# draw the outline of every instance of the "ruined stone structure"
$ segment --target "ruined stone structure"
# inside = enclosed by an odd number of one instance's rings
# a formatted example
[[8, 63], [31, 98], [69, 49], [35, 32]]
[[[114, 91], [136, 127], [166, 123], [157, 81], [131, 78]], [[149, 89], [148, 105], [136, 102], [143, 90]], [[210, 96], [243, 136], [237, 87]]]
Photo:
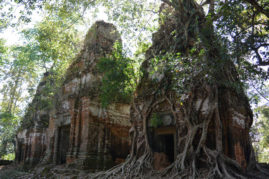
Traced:
[[[68, 70], [65, 81], [56, 97], [57, 101], [54, 110], [50, 112], [50, 119], [46, 137], [46, 152], [42, 164], [68, 164], [69, 167], [89, 168], [89, 171], [105, 170], [116, 164], [122, 163], [113, 169], [97, 173], [83, 174], [83, 178], [203, 178], [264, 178], [269, 174], [259, 169], [254, 157], [249, 134], [253, 116], [247, 99], [241, 86], [234, 88], [231, 84], [240, 83], [232, 60], [222, 56], [221, 45], [214, 34], [213, 28], [208, 25], [204, 14], [195, 1], [172, 1], [177, 5], [162, 5], [160, 12], [164, 14], [165, 19], [161, 24], [160, 28], [153, 36], [153, 43], [146, 53], [146, 58], [141, 67], [143, 75], [135, 92], [132, 105], [124, 104], [112, 104], [106, 109], [102, 108], [98, 97], [102, 76], [95, 67], [98, 60], [112, 52], [113, 43], [120, 40], [118, 33], [113, 25], [98, 21], [88, 32], [83, 49]], [[27, 139], [27, 135], [19, 132], [18, 139]], [[56, 176], [55, 171], [47, 175], [42, 176]], [[258, 176], [248, 171], [255, 171], [262, 175]], [[159, 63], [155, 63], [154, 57], [160, 59]], [[214, 68], [221, 62], [221, 69]], [[180, 54], [180, 61], [176, 61], [179, 57], [174, 54]], [[198, 63], [188, 63], [196, 60]], [[79, 176], [71, 173], [70, 176]], [[36, 176], [40, 176], [38, 171]], [[214, 42], [214, 45], [208, 43]]]
[[[99, 98], [99, 88], [101, 84], [102, 74], [99, 73], [96, 65], [99, 59], [107, 56], [112, 53], [113, 45], [116, 41], [121, 41], [119, 34], [114, 26], [103, 21], [99, 21], [94, 24], [87, 34], [82, 51], [68, 69], [65, 80], [56, 97], [55, 107], [50, 112], [46, 111], [46, 115], [50, 114], [49, 125], [47, 129], [42, 128], [42, 139], [30, 136], [41, 136], [35, 128], [31, 129], [26, 129], [18, 134], [18, 141], [21, 141], [26, 140], [29, 146], [36, 146], [34, 150], [27, 150], [18, 142], [17, 153], [17, 161], [25, 161], [25, 158], [20, 157], [19, 153], [29, 153], [29, 155], [37, 155], [32, 152], [36, 151], [42, 152], [37, 146], [44, 146], [46, 153], [43, 152], [36, 157], [42, 158], [42, 164], [48, 163], [73, 165], [80, 168], [95, 170], [107, 169], [116, 164], [123, 162], [129, 153], [130, 147], [130, 141], [128, 132], [130, 127], [129, 118], [129, 104], [122, 104], [118, 103], [109, 105], [106, 109], [102, 108]], [[39, 144], [43, 144], [46, 140], [45, 146]], [[34, 134], [30, 133], [33, 129]]]
[[[153, 154], [153, 168], [157, 170], [163, 169], [177, 160], [184, 161], [188, 156], [180, 158], [177, 156], [186, 155], [191, 151], [196, 149], [199, 154], [203, 144], [211, 150], [223, 151], [226, 156], [236, 161], [238, 165], [244, 169], [251, 163], [251, 150], [252, 150], [249, 133], [253, 118], [251, 110], [246, 96], [241, 88], [236, 91], [230, 86], [223, 85], [223, 83], [239, 83], [234, 64], [228, 58], [223, 67], [225, 69], [217, 74], [214, 78], [218, 79], [220, 84], [211, 85], [205, 80], [203, 76], [195, 76], [195, 70], [202, 72], [204, 69], [197, 66], [193, 73], [193, 82], [188, 82], [189, 84], [180, 81], [180, 70], [184, 71], [183, 67], [179, 67], [184, 61], [172, 67], [179, 70], [172, 72], [164, 69], [170, 67], [163, 65], [170, 62], [166, 59], [159, 64], [153, 64], [161, 69], [152, 73], [153, 68], [152, 61], [153, 58], [161, 58], [171, 52], [175, 54], [180, 51], [182, 59], [192, 60], [188, 56], [189, 49], [194, 48], [199, 49], [193, 42], [195, 41], [195, 33], [189, 30], [185, 42], [184, 35], [184, 28], [185, 23], [195, 21], [182, 12], [175, 11], [173, 7], [165, 6], [166, 20], [160, 28], [153, 36], [153, 44], [146, 53], [146, 59], [142, 65], [143, 77], [135, 92], [136, 96], [134, 100], [134, 104], [131, 109], [132, 133], [133, 140], [137, 143], [136, 148], [133, 149], [136, 156], [142, 156], [150, 150]], [[180, 95], [175, 89], [175, 83], [181, 83], [186, 86], [192, 84], [191, 88]], [[194, 11], [196, 10], [201, 22], [203, 20], [203, 13], [196, 9], [195, 4], [190, 3]], [[219, 51], [214, 48], [214, 56], [218, 55]], [[203, 28], [201, 23], [198, 28]], [[160, 163], [160, 157], [164, 159]], [[201, 63], [207, 63], [207, 60]], [[213, 58], [209, 56], [205, 58]], [[229, 75], [220, 73], [228, 73]]]
[[49, 77], [49, 73], [45, 73], [39, 85], [35, 96], [32, 102], [28, 107], [27, 112], [22, 122], [21, 127], [17, 135], [16, 142], [16, 162], [30, 165], [34, 165], [40, 162], [43, 157], [44, 157], [45, 151], [47, 147], [46, 142], [46, 133], [49, 121], [49, 113], [50, 107], [48, 103], [49, 99], [47, 93], [46, 86], [49, 83], [53, 83]]
[[31, 128], [30, 130], [26, 129], [25, 129], [17, 134], [16, 147], [16, 160], [18, 163], [22, 163], [25, 165], [34, 165], [39, 163], [42, 158], [44, 156], [47, 145], [46, 144], [46, 129], [42, 128], [41, 129], [35, 128]]
[[[255, 162], [249, 134], [253, 116], [246, 96], [240, 86], [236, 89], [231, 84], [240, 83], [234, 65], [229, 58], [222, 57], [221, 46], [217, 40], [212, 28], [206, 22], [204, 13], [194, 1], [173, 1], [169, 5], [163, 4], [160, 11], [165, 19], [162, 23], [159, 30], [153, 35], [153, 43], [146, 53], [146, 58], [142, 65], [143, 76], [135, 92], [134, 102], [131, 107], [130, 118], [132, 125], [130, 132], [132, 140], [132, 148], [130, 156], [126, 162], [113, 170], [98, 174], [98, 178], [118, 178], [122, 177], [131, 178], [249, 178], [259, 178], [246, 170], [255, 169]], [[200, 52], [203, 48], [205, 52], [201, 58]], [[222, 66], [220, 70], [216, 67], [220, 62]], [[195, 59], [199, 59], [196, 64]]]

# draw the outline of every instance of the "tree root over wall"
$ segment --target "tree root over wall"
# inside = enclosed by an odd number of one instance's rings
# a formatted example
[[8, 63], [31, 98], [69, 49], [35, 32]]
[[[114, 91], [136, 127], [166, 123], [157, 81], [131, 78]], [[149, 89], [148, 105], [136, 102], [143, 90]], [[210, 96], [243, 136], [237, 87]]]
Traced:
[[[144, 126], [134, 125], [131, 131], [132, 141], [132, 150], [130, 155], [125, 162], [107, 171], [98, 173], [93, 178], [227, 178], [231, 179], [260, 178], [265, 178], [269, 176], [269, 169], [256, 163], [255, 159], [251, 157], [248, 168], [245, 169], [240, 166], [237, 161], [224, 154], [223, 150], [222, 123], [219, 110], [219, 95], [218, 88], [206, 86], [204, 89], [203, 99], [199, 106], [193, 106], [198, 103], [194, 100], [198, 97], [190, 94], [188, 98], [180, 108], [176, 107], [176, 103], [172, 99], [167, 96], [163, 97], [156, 95], [150, 99], [141, 111], [138, 104], [134, 104], [133, 108], [136, 113], [135, 117], [138, 121], [142, 120]], [[177, 144], [181, 149], [177, 156], [175, 160], [171, 165], [160, 171], [155, 170], [153, 164], [154, 154], [148, 141], [147, 122], [151, 113], [158, 104], [164, 103], [169, 104], [172, 113], [177, 122], [176, 126], [186, 127], [187, 131], [183, 136], [177, 138]], [[217, 145], [214, 148], [207, 146], [207, 142], [209, 133], [209, 126], [212, 121], [215, 125], [215, 135], [214, 137]], [[208, 106], [207, 111], [202, 111], [206, 102]], [[197, 114], [201, 117], [199, 118], [193, 114]]]

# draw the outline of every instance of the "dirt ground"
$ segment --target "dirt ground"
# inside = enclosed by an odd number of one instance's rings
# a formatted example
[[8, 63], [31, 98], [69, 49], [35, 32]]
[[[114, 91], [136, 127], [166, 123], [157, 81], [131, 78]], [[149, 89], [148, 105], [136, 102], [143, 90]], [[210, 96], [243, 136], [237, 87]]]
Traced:
[[0, 179], [15, 179], [25, 175], [29, 174], [20, 167], [12, 165], [1, 165], [0, 168]]

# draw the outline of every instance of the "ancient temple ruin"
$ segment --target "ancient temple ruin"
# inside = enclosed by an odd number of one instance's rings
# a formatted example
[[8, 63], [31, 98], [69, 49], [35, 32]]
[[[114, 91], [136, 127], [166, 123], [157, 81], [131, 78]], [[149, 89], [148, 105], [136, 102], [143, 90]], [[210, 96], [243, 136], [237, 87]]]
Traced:
[[18, 163], [22, 163], [26, 165], [34, 165], [39, 163], [44, 156], [47, 146], [46, 141], [47, 129], [49, 121], [49, 114], [50, 110], [48, 102], [49, 99], [47, 94], [46, 85], [51, 85], [49, 84], [54, 82], [49, 78], [49, 73], [45, 73], [42, 80], [38, 86], [36, 94], [32, 102], [28, 107], [27, 112], [24, 117], [16, 139], [16, 160]]
[[[253, 177], [253, 173], [246, 173], [247, 169], [253, 169], [255, 161], [251, 144], [249, 133], [253, 118], [248, 101], [241, 87], [235, 89], [230, 84], [239, 82], [235, 67], [229, 58], [222, 57], [220, 52], [221, 46], [209, 25], [205, 23], [205, 16], [202, 9], [193, 1], [174, 1], [175, 7], [163, 4], [160, 11], [165, 18], [157, 32], [153, 34], [153, 43], [146, 53], [146, 58], [141, 67], [143, 75], [138, 85], [130, 112], [130, 120], [132, 124], [130, 135], [132, 139], [132, 149], [128, 161], [111, 171], [106, 171], [98, 175], [99, 178], [121, 177], [132, 178], [235, 178]], [[212, 65], [210, 70], [217, 69], [217, 63], [223, 63], [222, 69], [208, 72], [206, 67]], [[203, 38], [209, 39], [215, 42], [215, 46], [207, 45], [212, 41], [203, 41]], [[190, 64], [195, 58], [199, 58], [198, 64]], [[202, 49], [206, 50], [201, 59], [199, 53]]]
[[[40, 133], [34, 125], [19, 132], [17, 138], [17, 152], [16, 157], [18, 162], [26, 162], [32, 156], [39, 156], [39, 163], [48, 164], [64, 165], [70, 168], [89, 169], [89, 174], [85, 174], [85, 178], [92, 178], [94, 171], [105, 170], [115, 165], [121, 164], [111, 170], [104, 171], [96, 174], [94, 178], [179, 178], [183, 176], [189, 178], [241, 178], [254, 177], [254, 174], [248, 172], [247, 169], [255, 171], [257, 167], [251, 144], [249, 133], [253, 118], [248, 101], [241, 86], [237, 89], [223, 83], [238, 83], [239, 79], [231, 59], [222, 59], [220, 50], [221, 44], [215, 38], [214, 33], [204, 33], [204, 28], [210, 32], [203, 12], [194, 1], [178, 1], [178, 7], [189, 7], [180, 11], [169, 5], [162, 5], [160, 12], [164, 14], [165, 20], [161, 23], [160, 28], [153, 36], [153, 44], [147, 51], [141, 69], [143, 74], [134, 94], [133, 104], [116, 103], [109, 105], [106, 109], [102, 108], [99, 96], [99, 88], [101, 84], [102, 74], [98, 72], [96, 65], [99, 59], [112, 53], [114, 43], [121, 40], [115, 26], [101, 21], [95, 23], [86, 36], [83, 49], [69, 68], [64, 82], [56, 96], [56, 106], [51, 110], [46, 112], [49, 116], [49, 125], [40, 129]], [[192, 79], [188, 82], [186, 77], [180, 79], [181, 72], [185, 73], [183, 64], [196, 58], [201, 58], [195, 70], [188, 74]], [[213, 66], [221, 62], [223, 68], [210, 74], [205, 67]], [[178, 58], [169, 54], [180, 54], [180, 61], [171, 68], [166, 64]], [[204, 36], [211, 41], [216, 40], [216, 45], [207, 47], [206, 42], [200, 39]], [[154, 65], [154, 58], [164, 59], [159, 63]], [[205, 50], [203, 59], [200, 55], [200, 50]], [[184, 91], [180, 91], [180, 87], [174, 85], [179, 82]], [[159, 67], [157, 71], [151, 71], [155, 66]], [[211, 74], [213, 81], [207, 80]], [[36, 146], [43, 146], [41, 150]], [[194, 48], [195, 52], [189, 52]], [[195, 17], [191, 13], [195, 12]]]
[[177, 137], [176, 135], [177, 133], [175, 123], [176, 125], [175, 120], [172, 113], [171, 113], [169, 109], [167, 110], [163, 110], [166, 108], [161, 108], [163, 109], [157, 112], [159, 113], [153, 113], [148, 121], [148, 125], [149, 143], [152, 149], [155, 154], [155, 160], [153, 164], [155, 169], [159, 170], [164, 168], [168, 166], [176, 160], [176, 141]]
[[[79, 168], [95, 170], [101, 170], [109, 168], [124, 161], [128, 154], [130, 149], [130, 141], [128, 133], [130, 127], [129, 118], [129, 104], [116, 103], [110, 105], [105, 110], [101, 105], [99, 96], [102, 74], [98, 72], [96, 65], [99, 59], [107, 56], [112, 53], [114, 43], [122, 41], [114, 25], [99, 21], [94, 24], [89, 31], [85, 40], [83, 49], [68, 69], [64, 82], [58, 93], [55, 108], [52, 110], [43, 112], [47, 115], [48, 126], [42, 129], [40, 135], [34, 125], [18, 133], [17, 140], [17, 162], [26, 162], [26, 158], [21, 155], [25, 153], [30, 156], [34, 155], [39, 159], [36, 163], [40, 162], [44, 164], [48, 163], [73, 165]], [[34, 115], [31, 120], [38, 124], [36, 116]], [[23, 141], [26, 141], [27, 145], [32, 147], [24, 147]], [[26, 116], [25, 121], [30, 120]], [[36, 150], [40, 154], [35, 154]], [[39, 147], [43, 147], [41, 151]]]

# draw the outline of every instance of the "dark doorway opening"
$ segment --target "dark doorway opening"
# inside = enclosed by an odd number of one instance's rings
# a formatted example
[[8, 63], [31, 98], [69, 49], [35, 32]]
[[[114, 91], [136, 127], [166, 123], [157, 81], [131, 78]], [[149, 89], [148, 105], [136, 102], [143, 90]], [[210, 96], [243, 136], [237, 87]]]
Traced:
[[69, 145], [70, 126], [71, 125], [67, 125], [59, 127], [59, 131], [58, 144], [57, 159], [57, 163], [59, 164], [63, 164], [66, 163], [66, 156], [68, 151]]
[[171, 113], [167, 112], [162, 112], [160, 113], [152, 113], [151, 117], [148, 121], [148, 135], [149, 143], [154, 153], [154, 160], [153, 165], [155, 170], [161, 170], [167, 167], [172, 163], [175, 161], [176, 151], [176, 133], [175, 122]]
[[174, 140], [174, 135], [172, 134], [163, 134], [161, 135], [155, 135], [152, 146], [153, 147], [153, 151], [156, 152], [160, 153], [164, 153], [166, 154], [168, 158], [170, 163], [174, 162], [174, 155], [175, 155], [174, 151], [175, 147]]

